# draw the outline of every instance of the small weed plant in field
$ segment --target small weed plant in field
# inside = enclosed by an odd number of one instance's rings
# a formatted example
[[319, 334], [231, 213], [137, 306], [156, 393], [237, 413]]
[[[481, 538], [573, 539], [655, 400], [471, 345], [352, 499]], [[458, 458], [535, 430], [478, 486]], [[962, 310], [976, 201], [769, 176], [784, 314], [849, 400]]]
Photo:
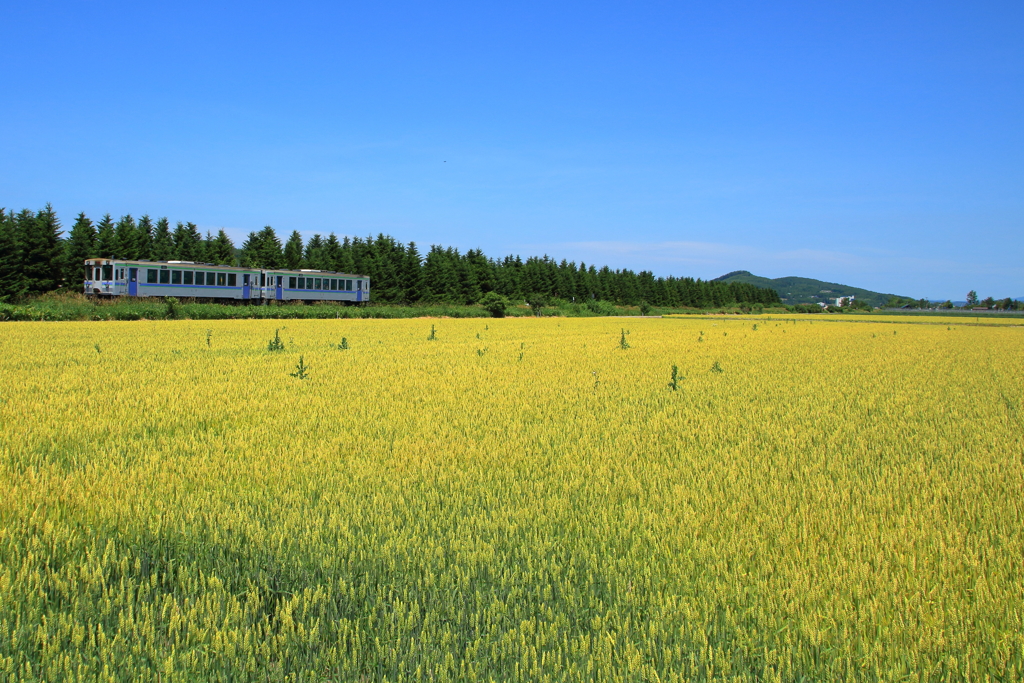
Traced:
[[300, 355], [298, 363], [296, 364], [295, 371], [289, 374], [291, 376], [301, 380], [309, 379], [309, 372], [310, 366], [304, 363], [304, 356]]
[[267, 346], [267, 350], [271, 352], [280, 351], [285, 351], [285, 346], [279, 335], [279, 328], [275, 332], [274, 338], [269, 341]]
[[680, 378], [677, 365], [673, 365], [671, 371], [671, 379], [667, 387], [674, 391], [677, 391], [679, 387], [679, 380]]

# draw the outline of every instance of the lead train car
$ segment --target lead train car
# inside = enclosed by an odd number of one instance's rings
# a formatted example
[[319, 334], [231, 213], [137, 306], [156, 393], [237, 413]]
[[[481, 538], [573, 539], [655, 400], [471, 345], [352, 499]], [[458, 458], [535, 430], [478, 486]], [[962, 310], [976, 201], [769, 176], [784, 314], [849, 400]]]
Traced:
[[244, 268], [178, 261], [157, 262], [110, 259], [87, 259], [85, 263], [85, 295], [105, 297], [173, 297], [245, 301], [330, 301], [364, 303], [371, 299], [368, 276], [323, 271]]

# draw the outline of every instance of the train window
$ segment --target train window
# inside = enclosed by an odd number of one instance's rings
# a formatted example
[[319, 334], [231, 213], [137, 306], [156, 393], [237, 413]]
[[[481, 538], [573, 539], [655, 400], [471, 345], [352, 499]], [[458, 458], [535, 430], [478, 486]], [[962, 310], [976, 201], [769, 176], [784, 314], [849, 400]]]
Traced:
[[261, 272], [260, 277], [260, 284], [261, 288], [266, 286], [266, 274], [263, 272]]
[[193, 271], [183, 271], [183, 284], [188, 285], [193, 285], [193, 279], [194, 275]]
[[170, 284], [170, 271], [165, 269], [159, 271], [160, 284]]
[[199, 286], [205, 285], [205, 273], [201, 271], [197, 271], [195, 274], [195, 284]]
[[237, 275], [234, 273], [228, 273], [228, 286], [233, 287], [237, 286]]
[[362, 286], [363, 282], [362, 280], [357, 280], [356, 282], [358, 291], [359, 290], [362, 290]]
[[303, 277], [299, 277], [298, 280], [298, 284], [297, 288], [301, 290], [306, 288], [305, 287], [305, 280], [307, 280]]
[[226, 277], [225, 273], [217, 273], [217, 286], [225, 286], [226, 282]]
[[333, 291], [337, 289], [337, 281], [333, 278], [329, 280], [330, 285], [330, 289]]
[[289, 277], [288, 282], [288, 288], [291, 289], [295, 289], [296, 287], [296, 278], [294, 277]]
[[182, 275], [181, 271], [177, 270], [173, 270], [171, 273], [171, 284], [181, 285], [182, 281]]
[[321, 288], [321, 278], [315, 278], [314, 283], [314, 289], [316, 290], [320, 290]]
[[147, 269], [147, 281], [146, 279], [147, 284], [156, 284], [158, 280], [158, 271], [154, 269]]
[[353, 287], [352, 284], [352, 280], [346, 280], [346, 291], [352, 291]]
[[103, 280], [113, 280], [113, 265], [103, 265]]

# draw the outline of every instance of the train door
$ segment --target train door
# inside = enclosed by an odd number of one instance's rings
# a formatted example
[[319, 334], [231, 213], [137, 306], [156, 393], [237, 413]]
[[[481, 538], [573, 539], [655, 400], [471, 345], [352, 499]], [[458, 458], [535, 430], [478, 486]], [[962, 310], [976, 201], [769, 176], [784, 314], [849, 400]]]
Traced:
[[276, 292], [275, 296], [276, 300], [283, 300], [283, 275], [276, 275]]
[[251, 297], [251, 292], [250, 273], [244, 273], [242, 286], [243, 290], [242, 295], [243, 300], [247, 300]]
[[128, 268], [129, 275], [128, 280], [128, 296], [138, 296], [138, 268]]
[[362, 286], [362, 280], [357, 280], [356, 283], [357, 289], [356, 293], [357, 297], [357, 302], [361, 302], [363, 300], [362, 295], [363, 297]]

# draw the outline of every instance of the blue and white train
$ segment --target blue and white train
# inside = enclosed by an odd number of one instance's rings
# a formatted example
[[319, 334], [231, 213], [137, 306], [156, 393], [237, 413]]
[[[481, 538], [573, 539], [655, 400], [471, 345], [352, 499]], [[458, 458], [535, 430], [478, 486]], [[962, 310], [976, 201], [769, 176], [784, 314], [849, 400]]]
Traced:
[[177, 261], [160, 262], [113, 259], [87, 259], [85, 263], [84, 291], [87, 296], [106, 297], [175, 297], [250, 302], [285, 301], [333, 301], [349, 303], [365, 303], [370, 301], [370, 282], [367, 276], [324, 271], [246, 268]]

